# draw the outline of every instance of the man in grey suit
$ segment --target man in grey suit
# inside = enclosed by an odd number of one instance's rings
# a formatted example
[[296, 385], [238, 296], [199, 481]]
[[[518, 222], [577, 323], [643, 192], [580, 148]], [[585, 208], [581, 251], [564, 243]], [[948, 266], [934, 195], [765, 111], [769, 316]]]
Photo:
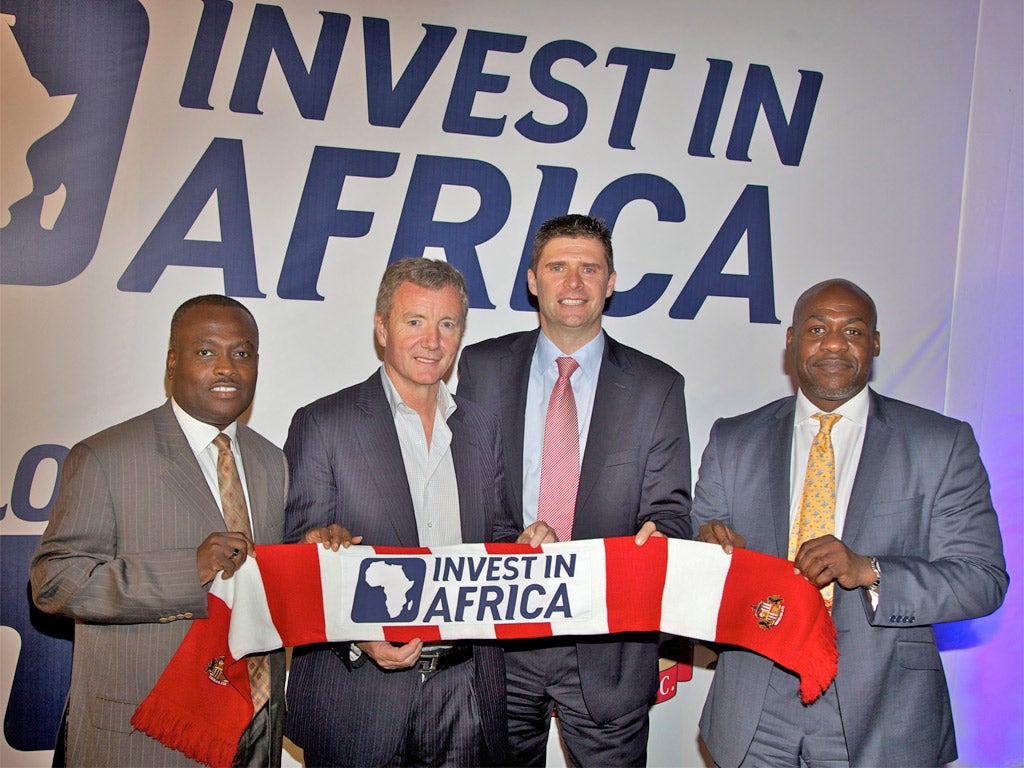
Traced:
[[831, 423], [834, 476], [834, 532], [817, 535], [798, 546], [794, 566], [816, 586], [832, 589], [832, 616], [838, 633], [839, 671], [833, 685], [813, 705], [801, 705], [795, 676], [762, 657], [743, 650], [722, 650], [701, 720], [701, 734], [719, 766], [937, 766], [957, 758], [950, 703], [932, 625], [986, 615], [1000, 606], [1008, 584], [998, 524], [977, 443], [968, 424], [878, 394], [866, 387], [880, 343], [874, 302], [861, 288], [845, 280], [829, 280], [809, 288], [796, 303], [786, 345], [789, 364], [799, 386], [797, 394], [714, 425], [701, 464], [692, 511], [700, 540], [786, 557], [791, 527], [797, 518], [819, 421]]
[[[683, 377], [666, 364], [615, 341], [602, 331], [602, 312], [615, 284], [611, 234], [602, 221], [573, 213], [544, 223], [535, 235], [528, 285], [539, 305], [540, 329], [485, 341], [465, 348], [459, 364], [459, 394], [499, 416], [509, 469], [510, 491], [521, 540], [535, 545], [556, 539], [555, 526], [562, 526], [564, 540], [635, 535], [639, 545], [653, 534], [689, 538], [690, 459]], [[561, 734], [571, 765], [645, 765], [649, 725], [648, 709], [655, 700], [658, 678], [657, 634], [637, 633], [605, 638], [557, 638], [511, 644], [506, 648], [510, 745], [515, 765], [544, 765], [553, 704], [556, 708]], [[575, 410], [569, 437], [575, 472], [568, 482], [560, 474], [550, 503], [545, 487], [544, 454], [561, 452], [545, 449], [548, 408], [564, 365], [568, 363]]]
[[[287, 474], [282, 451], [237, 420], [252, 402], [258, 370], [258, 329], [253, 316], [242, 304], [225, 296], [209, 295], [187, 300], [173, 315], [166, 369], [172, 396], [164, 405], [86, 439], [72, 448], [63, 466], [58, 497], [31, 564], [32, 598], [42, 610], [76, 619], [71, 687], [66, 714], [66, 763], [77, 766], [154, 766], [197, 765], [131, 726], [130, 718], [141, 701], [148, 695], [196, 618], [206, 618], [208, 585], [218, 574], [227, 579], [253, 552], [254, 543], [279, 543], [283, 537]], [[280, 765], [283, 722], [284, 654], [270, 654], [270, 700], [256, 715], [239, 742], [236, 765]], [[218, 448], [211, 442], [222, 433], [227, 434], [242, 483], [253, 536], [226, 529], [217, 475]]]
[[[350, 542], [382, 546], [417, 547], [491, 541], [516, 536], [505, 498], [504, 464], [496, 420], [472, 404], [451, 396], [442, 379], [452, 368], [465, 326], [469, 302], [462, 274], [445, 262], [405, 258], [387, 267], [377, 297], [374, 334], [383, 354], [383, 367], [363, 382], [301, 407], [293, 418], [285, 448], [293, 480], [287, 506], [287, 539], [318, 540], [335, 549]], [[399, 647], [386, 642], [341, 643], [295, 649], [288, 687], [288, 736], [305, 750], [306, 766], [495, 765], [505, 760], [506, 736], [503, 664], [500, 647], [484, 643], [436, 644], [416, 639]]]

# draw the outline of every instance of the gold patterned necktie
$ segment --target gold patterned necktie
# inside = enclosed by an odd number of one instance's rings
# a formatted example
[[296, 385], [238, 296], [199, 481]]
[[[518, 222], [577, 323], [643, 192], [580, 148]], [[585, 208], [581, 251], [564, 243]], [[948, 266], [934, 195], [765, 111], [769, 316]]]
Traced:
[[[811, 444], [800, 507], [789, 537], [789, 559], [794, 560], [801, 545], [808, 540], [835, 533], [835, 464], [834, 451], [831, 439], [831, 429], [842, 416], [832, 413], [826, 414], [818, 413], [812, 416], [820, 422], [820, 427]], [[831, 611], [833, 596], [833, 584], [829, 583], [820, 590], [827, 608]]]
[[[223, 515], [226, 527], [230, 530], [245, 533], [251, 540], [252, 534], [244, 493], [241, 482], [230, 446], [230, 436], [220, 432], [213, 441], [218, 449], [217, 472]], [[270, 698], [270, 677], [269, 660], [266, 655], [247, 656], [247, 662], [254, 713], [258, 712]]]
[[555, 530], [559, 541], [570, 541], [580, 474], [578, 416], [570, 377], [579, 367], [579, 363], [572, 357], [557, 357], [558, 375], [549, 400], [544, 431], [538, 513], [538, 519], [546, 522]]

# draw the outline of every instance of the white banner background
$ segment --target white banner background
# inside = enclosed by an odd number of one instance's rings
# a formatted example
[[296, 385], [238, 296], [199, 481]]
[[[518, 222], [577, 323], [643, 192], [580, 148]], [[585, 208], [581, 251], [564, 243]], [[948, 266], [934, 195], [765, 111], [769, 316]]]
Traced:
[[[38, 536], [45, 523], [21, 512], [14, 488], [19, 465], [35, 445], [66, 445], [160, 403], [169, 318], [177, 304], [195, 294], [226, 291], [222, 268], [168, 266], [148, 291], [122, 291], [117, 285], [212, 142], [241, 142], [258, 285], [265, 298], [238, 297], [254, 312], [261, 329], [261, 377], [249, 424], [280, 445], [296, 407], [365, 378], [377, 365], [371, 325], [376, 284], [387, 263], [405, 210], [418, 157], [437, 156], [486, 162], [508, 181], [511, 210], [495, 234], [475, 248], [486, 293], [495, 309], [472, 309], [465, 343], [536, 325], [536, 315], [509, 307], [545, 166], [578, 171], [570, 210], [587, 211], [603, 188], [629, 173], [657, 176], [684, 201], [684, 221], [660, 221], [650, 201], [627, 203], [616, 222], [614, 239], [620, 292], [634, 287], [647, 272], [672, 275], [661, 297], [638, 315], [605, 319], [611, 335], [667, 361], [686, 376], [694, 475], [712, 422], [791, 392], [783, 367], [784, 332], [794, 299], [807, 285], [839, 275], [860, 283], [877, 300], [882, 346], [872, 383], [879, 391], [973, 421], [993, 481], [1011, 568], [1011, 593], [999, 614], [944, 634], [963, 765], [1012, 765], [1022, 761], [1019, 591], [1021, 527], [1021, 10], [1017, 2], [788, 3], [590, 3], [348, 2], [341, 6], [296, 0], [279, 3], [308, 69], [327, 12], [352, 17], [324, 119], [304, 119], [274, 56], [259, 94], [259, 115], [229, 108], [255, 3], [234, 1], [209, 94], [210, 109], [183, 107], [179, 101], [205, 4], [195, 0], [143, 0], [149, 23], [148, 45], [96, 251], [83, 272], [56, 285], [10, 284], [9, 261], [39, 255], [5, 252], [0, 312], [2, 340], [0, 470], [3, 536]], [[329, 239], [316, 285], [324, 301], [281, 298], [276, 290], [317, 146], [398, 153], [394, 172], [384, 178], [347, 178], [337, 208], [374, 214], [367, 235]], [[759, 284], [780, 323], [751, 322], [748, 299], [710, 296], [691, 320], [672, 318], [669, 311], [745, 188], [767, 188], [773, 282]], [[371, 126], [367, 113], [364, 16], [389, 20], [393, 77], [402, 72], [430, 24], [454, 29], [454, 38], [401, 127]], [[727, 158], [727, 145], [750, 66], [769, 67], [787, 120], [805, 71], [821, 73], [821, 85], [799, 164], [784, 164], [762, 110], [745, 161]], [[497, 137], [447, 132], [441, 127], [470, 29], [526, 37], [520, 53], [490, 51], [482, 72], [508, 77], [507, 88], [475, 94], [472, 116], [507, 119]], [[523, 115], [558, 124], [567, 111], [531, 84], [531, 63], [546, 43], [573, 40], [595, 51], [593, 64], [559, 61], [550, 72], [582, 93], [588, 110], [580, 135], [558, 143], [531, 142], [514, 127]], [[702, 765], [695, 725], [711, 673], [701, 669], [652, 714], [651, 765]], [[627, 67], [606, 62], [615, 48], [672, 54], [671, 68], [650, 70], [628, 149], [608, 145]], [[19, 106], [28, 86], [14, 80], [15, 2], [4, 2], [3, 173], [26, 161], [11, 137], [32, 117]], [[709, 158], [687, 153], [709, 71], [709, 59], [733, 64]], [[17, 719], [6, 708], [20, 646], [18, 632], [4, 620], [1, 683], [5, 713], [4, 765], [47, 765], [47, 751], [18, 752], [10, 744]], [[471, 187], [446, 184], [430, 219], [462, 223], [492, 203]], [[219, 242], [227, 187], [221, 187], [190, 228], [188, 239]], [[57, 462], [44, 460], [31, 476], [30, 507], [44, 508], [53, 490]], [[746, 236], [723, 271], [741, 276], [749, 274]], [[20, 573], [3, 601], [24, 600], [24, 573]], [[473, 305], [486, 303], [475, 284]]]

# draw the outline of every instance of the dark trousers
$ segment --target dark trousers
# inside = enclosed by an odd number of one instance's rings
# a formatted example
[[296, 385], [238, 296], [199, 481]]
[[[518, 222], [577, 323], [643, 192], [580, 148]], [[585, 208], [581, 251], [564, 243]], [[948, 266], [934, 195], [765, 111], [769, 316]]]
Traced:
[[[418, 675], [421, 679], [415, 691], [412, 711], [407, 723], [396, 722], [393, 727], [404, 729], [405, 737], [396, 754], [384, 765], [389, 766], [474, 766], [487, 765], [490, 761], [484, 739], [479, 707], [474, 689], [475, 666], [472, 659], [454, 667], [425, 675], [413, 670], [400, 673]], [[304, 760], [306, 768], [335, 768], [344, 765], [306, 751]], [[350, 706], [359, 706], [359, 702], [352, 702]]]
[[570, 766], [644, 766], [646, 762], [649, 721], [648, 707], [644, 706], [608, 723], [595, 723], [587, 709], [582, 693], [575, 644], [543, 641], [511, 646], [506, 649], [507, 696], [511, 764], [522, 766], [545, 766], [552, 707], [556, 708], [560, 731]]

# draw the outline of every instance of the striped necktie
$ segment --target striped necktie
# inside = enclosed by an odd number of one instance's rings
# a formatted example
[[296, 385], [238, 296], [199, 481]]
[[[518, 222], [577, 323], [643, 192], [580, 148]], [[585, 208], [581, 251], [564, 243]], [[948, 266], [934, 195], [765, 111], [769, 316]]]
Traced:
[[544, 432], [538, 514], [538, 519], [546, 522], [555, 530], [559, 541], [571, 541], [575, 506], [580, 474], [579, 431], [577, 411], [570, 378], [580, 365], [573, 357], [559, 357], [556, 361], [559, 372], [549, 400]]

